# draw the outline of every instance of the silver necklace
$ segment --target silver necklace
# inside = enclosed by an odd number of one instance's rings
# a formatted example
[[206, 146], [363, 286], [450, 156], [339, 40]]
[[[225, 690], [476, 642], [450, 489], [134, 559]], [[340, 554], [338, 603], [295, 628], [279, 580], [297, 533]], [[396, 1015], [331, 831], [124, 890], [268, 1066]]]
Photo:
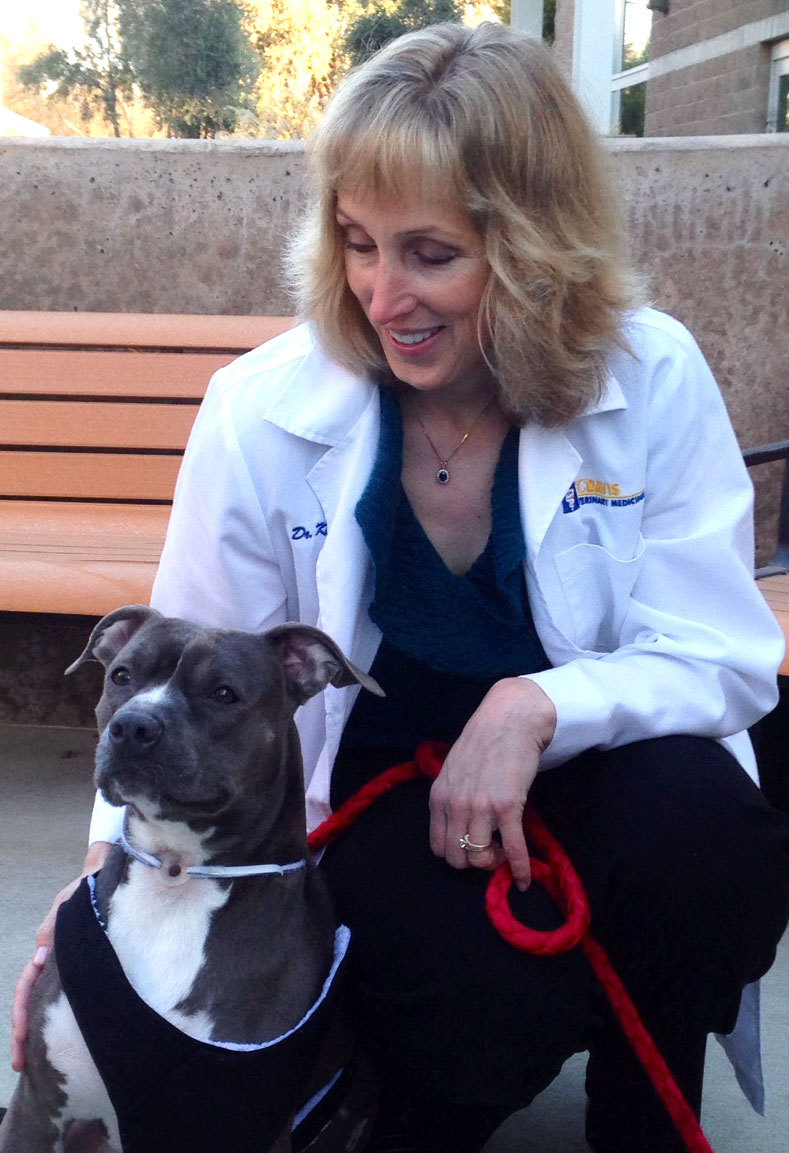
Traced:
[[490, 396], [454, 449], [445, 458], [440, 454], [420, 417], [416, 414], [417, 420], [426, 438], [438, 461], [438, 467], [435, 473], [435, 482], [441, 485], [450, 484], [451, 474], [448, 467], [449, 463], [468, 439], [477, 424], [494, 399]]

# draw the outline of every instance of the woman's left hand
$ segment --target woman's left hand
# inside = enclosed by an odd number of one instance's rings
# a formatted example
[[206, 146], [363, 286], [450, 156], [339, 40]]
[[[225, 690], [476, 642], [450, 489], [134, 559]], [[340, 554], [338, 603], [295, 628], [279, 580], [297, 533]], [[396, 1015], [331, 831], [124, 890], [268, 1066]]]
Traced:
[[[479, 867], [490, 871], [508, 859], [518, 889], [527, 889], [531, 875], [522, 822], [526, 799], [539, 767], [540, 755], [553, 738], [556, 725], [556, 711], [550, 699], [536, 683], [518, 676], [496, 682], [483, 699], [448, 754], [441, 771], [431, 788], [430, 803], [431, 814], [430, 837], [432, 851], [456, 868]], [[489, 846], [482, 851], [467, 851], [460, 846], [463, 836], [472, 844]]]

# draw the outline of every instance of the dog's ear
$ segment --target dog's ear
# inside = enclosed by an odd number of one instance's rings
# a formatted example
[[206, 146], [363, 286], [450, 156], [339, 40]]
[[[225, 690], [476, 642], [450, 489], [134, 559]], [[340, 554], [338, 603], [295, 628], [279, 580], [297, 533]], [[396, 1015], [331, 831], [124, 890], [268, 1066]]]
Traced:
[[97, 661], [107, 667], [118, 653], [147, 620], [162, 616], [157, 611], [143, 605], [130, 605], [112, 611], [99, 621], [92, 631], [84, 652], [65, 670], [65, 675], [70, 675], [88, 661]]
[[344, 687], [357, 683], [378, 696], [385, 695], [376, 681], [349, 662], [337, 645], [322, 631], [313, 627], [296, 623], [287, 623], [269, 630], [265, 635], [267, 639], [273, 643], [279, 655], [289, 695], [300, 705], [330, 684], [336, 687]]

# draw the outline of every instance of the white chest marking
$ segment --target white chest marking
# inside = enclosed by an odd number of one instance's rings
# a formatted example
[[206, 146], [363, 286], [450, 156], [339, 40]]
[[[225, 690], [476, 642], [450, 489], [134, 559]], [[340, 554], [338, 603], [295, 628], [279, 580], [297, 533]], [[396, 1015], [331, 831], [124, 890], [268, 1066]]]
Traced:
[[116, 1116], [108, 1095], [76, 1022], [65, 994], [61, 993], [57, 1000], [48, 1007], [44, 1027], [44, 1036], [49, 1061], [63, 1076], [64, 1082], [62, 1087], [68, 1099], [58, 1118], [61, 1131], [70, 1120], [101, 1120], [106, 1127], [110, 1145], [119, 1151], [121, 1147], [120, 1136]]
[[128, 883], [120, 886], [111, 898], [108, 934], [128, 979], [139, 996], [155, 1010], [183, 1031], [195, 1037], [211, 1037], [211, 1021], [204, 1012], [188, 1017], [175, 1009], [188, 994], [204, 962], [204, 946], [212, 914], [227, 902], [231, 888], [223, 890], [214, 880], [196, 879], [177, 887], [163, 887], [156, 870], [137, 862], [131, 862]]
[[210, 828], [199, 834], [182, 822], [151, 818], [141, 820], [131, 813], [129, 821], [129, 837], [136, 847], [155, 856], [160, 856], [165, 852], [177, 853], [188, 863], [202, 863], [206, 857], [205, 842], [209, 840], [215, 830]]

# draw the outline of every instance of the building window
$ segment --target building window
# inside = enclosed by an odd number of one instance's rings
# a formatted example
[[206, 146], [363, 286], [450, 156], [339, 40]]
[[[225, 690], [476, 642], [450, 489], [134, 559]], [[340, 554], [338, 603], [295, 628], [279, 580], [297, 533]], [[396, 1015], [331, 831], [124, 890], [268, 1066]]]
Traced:
[[648, 55], [652, 13], [647, 7], [647, 0], [616, 0], [616, 15], [612, 89], [612, 131], [623, 135], [643, 136], [646, 87], [648, 76]]
[[767, 132], [789, 132], [789, 38], [774, 44], [772, 51], [772, 56], [770, 86], [768, 104]]

